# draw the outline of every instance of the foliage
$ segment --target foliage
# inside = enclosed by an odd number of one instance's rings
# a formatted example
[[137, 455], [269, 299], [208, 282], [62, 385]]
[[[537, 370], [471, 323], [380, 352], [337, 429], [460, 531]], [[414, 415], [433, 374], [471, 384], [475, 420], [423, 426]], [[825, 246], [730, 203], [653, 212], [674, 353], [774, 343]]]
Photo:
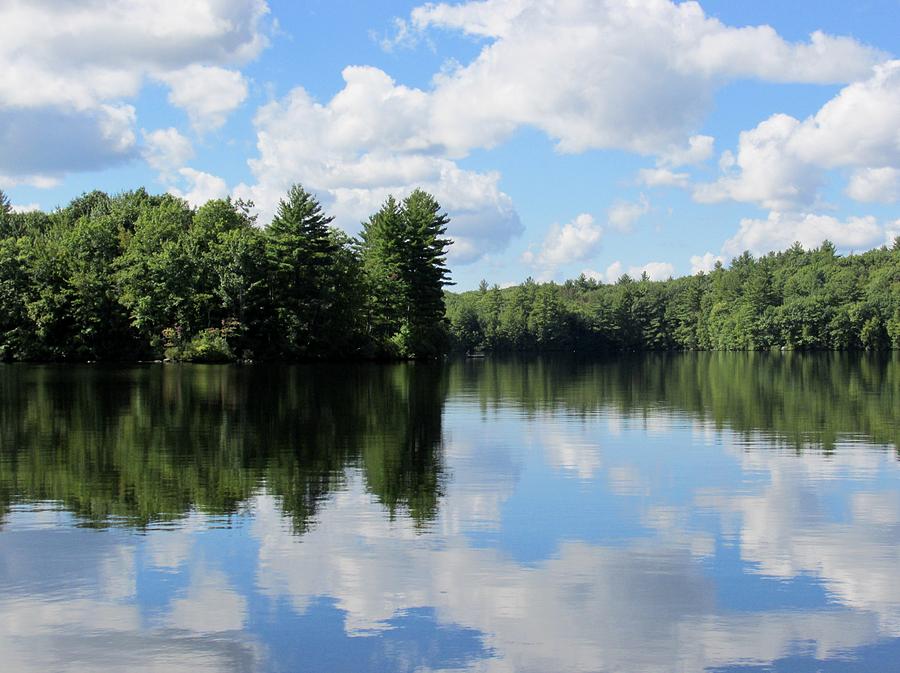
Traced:
[[[50, 213], [14, 213], [0, 191], [0, 360], [113, 360], [167, 357], [174, 360], [214, 362], [242, 359], [308, 359], [370, 356], [437, 357], [446, 351], [443, 287], [448, 273], [444, 262], [446, 217], [433, 197], [418, 190], [399, 203], [390, 198], [383, 209], [397, 216], [379, 219], [379, 230], [362, 245], [334, 227], [315, 197], [297, 184], [284, 197], [269, 227], [257, 227], [249, 202], [212, 200], [196, 210], [172, 195], [152, 196], [142, 189], [113, 196], [97, 191], [77, 197], [66, 207]], [[398, 294], [395, 279], [404, 289]]]
[[291, 186], [268, 227], [257, 226], [250, 204], [229, 199], [211, 201], [196, 209], [172, 195], [152, 195], [141, 189], [112, 196], [96, 190], [53, 212], [15, 213], [0, 191], [0, 359], [74, 361], [172, 358], [182, 360], [298, 360], [354, 358], [436, 358], [452, 349], [462, 352], [741, 350], [883, 350], [900, 348], [900, 242], [861, 254], [840, 257], [828, 241], [813, 251], [796, 244], [788, 250], [759, 257], [745, 253], [709, 273], [657, 282], [625, 276], [608, 285], [583, 277], [560, 284], [528, 281], [503, 290], [484, 281], [476, 292], [450, 293], [446, 259], [448, 218], [432, 195], [417, 189], [401, 201], [391, 197], [364, 224], [358, 240], [335, 228], [316, 197], [299, 185]]
[[900, 347], [900, 238], [891, 249], [884, 247], [857, 255], [841, 257], [827, 241], [818, 249], [805, 251], [798, 243], [787, 251], [755, 258], [747, 252], [733, 260], [729, 268], [719, 265], [710, 273], [658, 282], [624, 276], [612, 284], [602, 284], [583, 276], [560, 285], [553, 283], [538, 284], [530, 279], [518, 286], [501, 290], [484, 282], [477, 291], [447, 295], [447, 312], [456, 351], [566, 351], [769, 350], [882, 350]]
[[443, 238], [449, 218], [440, 212], [440, 206], [432, 196], [420, 190], [416, 190], [401, 202], [391, 198], [365, 223], [361, 236], [361, 255], [365, 282], [372, 301], [367, 328], [377, 350], [382, 354], [405, 357], [433, 357], [445, 353], [448, 338], [443, 287], [447, 284], [448, 272], [445, 261], [445, 251], [450, 241]]

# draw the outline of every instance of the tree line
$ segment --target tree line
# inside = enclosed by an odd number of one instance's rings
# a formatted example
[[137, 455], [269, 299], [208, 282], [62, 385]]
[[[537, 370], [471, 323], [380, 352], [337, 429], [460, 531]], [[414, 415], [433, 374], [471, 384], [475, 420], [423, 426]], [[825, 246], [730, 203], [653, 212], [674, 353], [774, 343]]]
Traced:
[[257, 227], [250, 204], [229, 199], [213, 200], [196, 209], [172, 195], [152, 195], [141, 189], [112, 196], [99, 191], [85, 194], [53, 212], [13, 212], [6, 196], [0, 191], [0, 360], [119, 360], [161, 358], [196, 361], [435, 357], [448, 349], [443, 287], [449, 278], [444, 256], [450, 241], [444, 236], [449, 219], [432, 195], [418, 189], [401, 201], [391, 197], [364, 224], [358, 240], [333, 227], [317, 198], [296, 184], [281, 201], [269, 226]]
[[727, 268], [719, 262], [711, 272], [654, 283], [645, 274], [638, 280], [623, 274], [614, 284], [604, 284], [583, 276], [562, 284], [528, 281], [505, 289], [482, 282], [478, 290], [448, 296], [447, 306], [454, 346], [461, 351], [574, 351], [761, 350], [883, 350], [900, 348], [900, 237], [889, 247], [842, 257], [828, 241], [816, 249], [806, 250], [798, 243], [786, 251], [755, 257], [747, 252], [734, 259]]
[[559, 284], [528, 281], [502, 290], [483, 281], [476, 292], [448, 293], [446, 215], [432, 195], [418, 189], [401, 201], [391, 197], [364, 223], [358, 239], [336, 228], [315, 197], [295, 184], [281, 201], [270, 225], [258, 227], [249, 204], [228, 199], [211, 201], [196, 209], [172, 195], [149, 195], [143, 188], [113, 196], [95, 190], [52, 212], [14, 213], [0, 191], [0, 360], [123, 360], [168, 358], [187, 361], [276, 360], [436, 357], [448, 352], [647, 351], [684, 350], [882, 350], [900, 348], [900, 244], [842, 257], [829, 242], [809, 251], [797, 244], [786, 251], [756, 257], [746, 253], [706, 273], [659, 282], [624, 275], [609, 285], [584, 276]]

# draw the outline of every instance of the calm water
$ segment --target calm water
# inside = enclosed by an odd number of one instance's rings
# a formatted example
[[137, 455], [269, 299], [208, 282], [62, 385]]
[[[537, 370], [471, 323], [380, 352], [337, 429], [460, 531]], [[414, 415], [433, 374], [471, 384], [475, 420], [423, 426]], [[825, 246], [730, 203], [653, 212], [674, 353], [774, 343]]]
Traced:
[[0, 366], [0, 665], [3, 671], [145, 671], [478, 672], [900, 671], [900, 354], [884, 359], [844, 356], [703, 354], [614, 360], [469, 361], [438, 365], [280, 367], [151, 366], [135, 368]]

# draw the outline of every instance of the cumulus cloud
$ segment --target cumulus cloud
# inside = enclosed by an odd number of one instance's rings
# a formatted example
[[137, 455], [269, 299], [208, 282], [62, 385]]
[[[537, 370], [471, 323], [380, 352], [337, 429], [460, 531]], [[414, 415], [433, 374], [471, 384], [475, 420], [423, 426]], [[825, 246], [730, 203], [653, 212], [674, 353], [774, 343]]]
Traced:
[[636, 278], [641, 277], [645, 272], [650, 279], [655, 281], [664, 280], [674, 276], [675, 270], [674, 266], [670, 263], [664, 262], [650, 262], [640, 267], [630, 267], [629, 274]]
[[695, 255], [690, 258], [691, 267], [691, 273], [696, 274], [701, 272], [708, 273], [714, 269], [716, 264], [719, 263], [725, 264], [725, 257], [715, 255], [711, 252], [707, 252], [703, 255]]
[[675, 275], [675, 266], [665, 262], [650, 262], [642, 266], [631, 266], [626, 269], [621, 261], [616, 260], [603, 272], [587, 269], [583, 271], [584, 275], [595, 280], [613, 283], [626, 274], [634, 280], [640, 279], [645, 272], [650, 280], [658, 281], [667, 279]]
[[850, 249], [866, 249], [884, 242], [888, 227], [880, 225], [873, 216], [853, 217], [842, 220], [829, 215], [784, 213], [772, 210], [766, 219], [744, 218], [741, 222], [739, 231], [723, 245], [723, 253], [736, 256], [746, 250], [759, 254], [788, 248], [795, 242], [799, 242], [806, 248], [816, 247], [827, 239], [839, 248]]
[[716, 202], [728, 199], [754, 203], [776, 210], [797, 209], [815, 204], [827, 170], [846, 167], [857, 169], [848, 188], [849, 195], [860, 200], [890, 200], [896, 198], [897, 169], [900, 165], [900, 135], [897, 131], [897, 121], [900, 117], [900, 59], [877, 65], [868, 78], [845, 87], [814, 115], [802, 121], [785, 114], [776, 114], [752, 129], [741, 133], [736, 156], [730, 152], [723, 153], [720, 163], [724, 174], [718, 181], [697, 186], [693, 196], [700, 202]]
[[656, 168], [648, 169], [641, 169], [638, 173], [638, 182], [649, 187], [658, 187], [663, 186], [685, 188], [689, 187], [690, 179], [689, 173], [683, 172], [677, 172], [671, 169], [689, 165], [696, 165], [706, 161], [713, 155], [714, 138], [706, 135], [694, 135], [689, 138], [687, 146], [673, 146], [664, 151], [657, 157]]
[[[197, 124], [215, 127], [241, 96], [232, 78], [225, 85], [227, 71], [217, 66], [242, 64], [255, 57], [266, 44], [263, 20], [269, 9], [265, 0], [202, 0], [175, 3], [164, 0], [135, 0], [125, 3], [107, 0], [73, 3], [43, 2], [8, 2], [0, 5], [0, 138], [0, 173], [16, 176], [30, 175], [29, 184], [50, 180], [69, 171], [100, 169], [135, 157], [134, 109], [124, 102], [137, 95], [147, 78], [170, 82], [172, 103], [185, 107]], [[211, 97], [208, 106], [199, 103], [186, 88], [187, 74], [200, 63], [209, 66], [201, 83], [195, 77], [191, 84]]]
[[675, 167], [700, 164], [706, 161], [713, 155], [714, 147], [714, 137], [706, 135], [694, 135], [689, 138], [687, 147], [672, 147], [662, 153], [657, 161], [660, 166]]
[[551, 273], [561, 266], [591, 257], [596, 251], [600, 243], [603, 232], [602, 227], [595, 223], [593, 216], [587, 213], [582, 213], [570, 222], [563, 225], [553, 224], [550, 229], [541, 247], [537, 252], [527, 251], [522, 257], [523, 261], [543, 269], [547, 273]]
[[[886, 56], [851, 39], [814, 33], [806, 43], [788, 43], [769, 27], [732, 28], [706, 15], [698, 3], [661, 0], [642, 2], [575, 0], [563, 4], [546, 0], [486, 0], [455, 5], [431, 4], [414, 9], [410, 20], [417, 29], [442, 28], [487, 38], [488, 42], [473, 62], [435, 77], [434, 138], [458, 155], [473, 147], [494, 146], [522, 125], [538, 128], [556, 140], [559, 151], [572, 152], [602, 148], [616, 148], [663, 156], [682, 145], [709, 109], [715, 89], [731, 79], [751, 77], [769, 81], [841, 83], [857, 79]], [[676, 157], [675, 161], [693, 161], [710, 150], [708, 136], [696, 136], [685, 157]]]
[[667, 168], [655, 168], [653, 169], [641, 169], [638, 173], [638, 182], [649, 187], [668, 186], [685, 188], [689, 185], [690, 179], [689, 173], [681, 172], [675, 172]]
[[893, 243], [900, 235], [900, 219], [888, 224], [885, 229], [885, 243], [889, 245]]
[[607, 212], [608, 223], [612, 227], [622, 232], [630, 232], [635, 222], [650, 211], [650, 204], [645, 195], [641, 194], [637, 202], [619, 201], [612, 205]]
[[848, 185], [847, 194], [855, 200], [865, 202], [881, 202], [890, 203], [900, 199], [900, 169], [890, 167], [860, 169], [854, 172]]
[[229, 113], [238, 107], [246, 98], [248, 91], [247, 82], [240, 72], [223, 68], [194, 64], [183, 69], [161, 75], [160, 79], [169, 85], [170, 91], [168, 99], [170, 103], [185, 110], [195, 130], [202, 132], [217, 129], [224, 124]]
[[756, 203], [770, 209], [789, 209], [798, 204], [813, 204], [822, 182], [821, 172], [814, 170], [796, 154], [786, 151], [790, 139], [801, 123], [789, 115], [777, 114], [764, 121], [755, 128], [741, 133], [737, 158], [729, 152], [723, 154], [720, 164], [727, 174], [714, 183], [697, 185], [694, 192], [695, 200], [702, 203], [713, 203], [730, 199], [738, 201]]
[[495, 172], [484, 173], [463, 169], [436, 148], [428, 133], [430, 97], [425, 91], [396, 84], [385, 72], [371, 67], [347, 67], [343, 73], [346, 86], [325, 104], [314, 101], [304, 89], [296, 88], [285, 97], [260, 108], [255, 119], [259, 155], [249, 162], [257, 183], [239, 186], [235, 193], [251, 198], [260, 208], [263, 222], [270, 218], [275, 206], [290, 184], [298, 181], [317, 194], [336, 218], [336, 223], [352, 232], [378, 207], [390, 193], [401, 197], [418, 186], [433, 193], [452, 218], [448, 234], [454, 241], [449, 254], [456, 263], [470, 262], [486, 253], [501, 249], [523, 229], [510, 197], [499, 189], [500, 175]]
[[4, 174], [0, 173], [0, 188], [6, 189], [22, 185], [26, 185], [43, 189], [51, 188], [57, 186], [60, 182], [59, 178], [47, 175], [18, 173], [13, 175]]
[[[327, 104], [315, 103], [302, 89], [262, 111], [257, 119], [260, 158], [251, 162], [259, 184], [245, 189], [266, 211], [291, 180], [300, 179], [331, 195], [338, 215], [360, 218], [390, 189], [399, 191], [416, 182], [442, 187], [435, 174], [467, 175], [450, 162], [477, 148], [493, 148], [522, 126], [537, 128], [555, 140], [561, 152], [616, 148], [657, 156], [657, 169], [641, 173], [639, 180], [649, 186], [688, 186], [688, 176], [672, 169], [708, 160], [715, 142], [711, 136], [691, 135], [707, 111], [715, 89], [730, 78], [749, 77], [780, 81], [841, 82], [861, 76], [883, 55], [852, 40], [815, 33], [807, 43], [787, 43], [770, 28], [734, 29], [706, 16], [698, 4], [655, 0], [648, 3], [572, 1], [562, 4], [541, 0], [490, 1], [455, 4], [430, 4], [414, 9], [409, 21], [397, 21], [397, 41], [408, 44], [412, 30], [448, 29], [487, 39], [475, 60], [437, 73], [428, 91], [399, 86], [376, 68], [349, 68], [344, 71], [345, 88]], [[495, 187], [486, 192], [487, 203], [474, 218], [487, 244], [474, 245], [471, 236], [458, 237], [456, 250], [467, 258], [477, 256], [474, 250], [501, 249], [520, 227], [509, 199]], [[610, 225], [625, 230], [650, 209], [644, 198], [638, 204], [618, 204], [609, 214]], [[487, 176], [469, 177], [481, 184], [494, 180]]]
[[170, 176], [177, 168], [181, 167], [194, 156], [194, 149], [190, 140], [173, 127], [158, 129], [151, 132], [143, 131], [144, 145], [142, 152], [144, 158], [150, 166], [157, 170], [164, 177]]
[[24, 213], [35, 212], [41, 210], [40, 204], [36, 203], [30, 203], [26, 204], [12, 204], [11, 207], [12, 211], [18, 213]]
[[224, 198], [229, 195], [229, 190], [226, 182], [220, 177], [188, 167], [182, 167], [177, 172], [187, 187], [183, 190], [173, 186], [168, 189], [169, 193], [185, 200], [193, 206], [201, 206], [210, 200]]

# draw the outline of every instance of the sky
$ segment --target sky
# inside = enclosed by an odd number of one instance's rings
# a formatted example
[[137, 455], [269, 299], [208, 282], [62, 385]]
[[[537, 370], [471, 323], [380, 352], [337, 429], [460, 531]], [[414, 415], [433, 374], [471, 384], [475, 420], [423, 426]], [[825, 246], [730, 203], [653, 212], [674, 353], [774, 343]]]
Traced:
[[254, 0], [0, 0], [0, 186], [18, 210], [51, 210], [85, 191], [100, 189], [113, 193], [144, 186], [152, 192], [170, 192], [196, 204], [227, 196], [252, 200], [264, 225], [291, 184], [299, 182], [318, 197], [338, 225], [353, 235], [390, 193], [401, 197], [419, 186], [433, 193], [451, 217], [449, 262], [458, 290], [473, 289], [482, 278], [504, 286], [533, 278], [559, 281], [583, 274], [607, 282], [627, 273], [660, 279], [699, 272], [748, 250], [755, 254], [831, 240], [844, 254], [879, 247], [900, 234], [900, 0], [710, 0], [699, 3], [662, 0], [489, 0], [451, 3]]

